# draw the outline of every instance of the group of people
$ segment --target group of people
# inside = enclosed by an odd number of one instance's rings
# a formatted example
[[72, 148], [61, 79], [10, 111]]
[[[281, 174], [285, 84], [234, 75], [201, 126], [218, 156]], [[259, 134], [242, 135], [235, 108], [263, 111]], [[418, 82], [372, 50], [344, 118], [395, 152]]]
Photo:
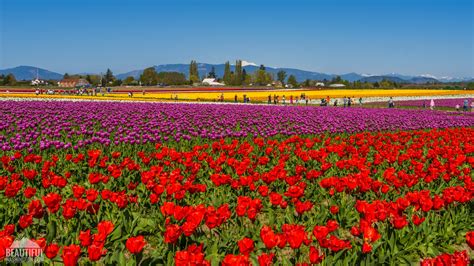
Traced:
[[[307, 97], [304, 93], [299, 96], [294, 97], [291, 94], [288, 103], [291, 105], [296, 104], [300, 104], [305, 103], [307, 106], [310, 101], [311, 101], [309, 97]], [[268, 96], [268, 99], [267, 103], [270, 104], [276, 104], [274, 105], [280, 104], [280, 96], [275, 94], [273, 97], [273, 101], [271, 95]], [[281, 99], [281, 103], [286, 106], [287, 102], [285, 95], [283, 95]]]
[[[294, 97], [293, 95], [290, 95], [288, 102], [285, 95], [282, 96], [280, 101], [280, 96], [275, 94], [276, 95], [268, 95], [267, 104], [274, 104], [276, 105], [282, 103], [283, 105], [290, 104], [290, 105], [297, 104], [295, 105], [303, 104], [307, 105], [311, 103], [311, 99], [303, 93], [299, 96]], [[356, 104], [356, 100], [355, 97], [348, 97], [344, 96], [342, 100], [342, 107], [350, 107]], [[331, 106], [331, 99], [328, 95], [326, 98], [320, 98], [320, 106]], [[338, 99], [334, 99], [332, 103], [333, 106], [336, 107], [340, 104]], [[358, 104], [361, 105], [363, 104], [363, 100], [361, 96], [358, 100]], [[235, 95], [235, 102], [237, 102], [237, 95]], [[244, 97], [245, 99], [245, 94]]]
[[99, 87], [101, 88], [82, 88], [66, 89], [62, 90], [46, 89], [36, 88], [35, 93], [37, 95], [47, 94], [48, 95], [53, 95], [57, 94], [62, 95], [77, 95], [81, 96], [83, 95], [92, 96], [96, 96], [100, 93], [103, 97], [107, 91], [107, 93], [111, 93], [111, 88], [105, 88]]
[[[469, 110], [469, 101], [468, 99], [464, 99], [463, 104], [463, 111], [466, 112]], [[474, 101], [472, 101], [471, 104], [470, 109], [471, 107], [471, 112], [474, 112]], [[455, 107], [456, 111], [460, 112], [460, 106], [458, 103]]]

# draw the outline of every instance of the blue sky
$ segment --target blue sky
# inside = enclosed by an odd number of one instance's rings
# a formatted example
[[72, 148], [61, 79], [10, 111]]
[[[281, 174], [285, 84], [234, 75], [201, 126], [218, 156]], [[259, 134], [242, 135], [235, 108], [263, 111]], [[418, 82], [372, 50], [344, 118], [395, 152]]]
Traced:
[[169, 63], [186, 63], [195, 58], [198, 62], [221, 63], [227, 60], [241, 59], [270, 66], [290, 67], [329, 73], [343, 73], [352, 72], [378, 74], [395, 72], [405, 74], [432, 74], [438, 76], [474, 76], [474, 13], [472, 0], [362, 0], [358, 1], [340, 0], [286, 0], [241, 0], [237, 1], [175, 0], [152, 1], [140, 0], [0, 0], [0, 68], [27, 65], [39, 66], [53, 71], [74, 73], [103, 71], [109, 66], [116, 74], [153, 65]]

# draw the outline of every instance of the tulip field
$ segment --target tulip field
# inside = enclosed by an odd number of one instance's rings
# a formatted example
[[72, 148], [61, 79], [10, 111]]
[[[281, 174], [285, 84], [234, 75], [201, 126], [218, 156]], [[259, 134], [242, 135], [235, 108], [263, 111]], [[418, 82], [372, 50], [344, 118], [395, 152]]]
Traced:
[[6, 257], [6, 249], [17, 239], [26, 238], [34, 240], [42, 249], [46, 264], [83, 265], [302, 265], [469, 265], [474, 258], [474, 116], [470, 114], [425, 110], [388, 109], [181, 103], [122, 102], [12, 101], [0, 101], [0, 264]]

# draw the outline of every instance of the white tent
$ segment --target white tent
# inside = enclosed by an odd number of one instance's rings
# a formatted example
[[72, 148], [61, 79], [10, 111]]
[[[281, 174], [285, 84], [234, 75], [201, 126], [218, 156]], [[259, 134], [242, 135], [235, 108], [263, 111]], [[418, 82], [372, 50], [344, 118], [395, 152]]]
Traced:
[[205, 78], [202, 82], [203, 85], [216, 86], [223, 86], [226, 84], [222, 83], [217, 82], [215, 78]]
[[332, 84], [328, 86], [331, 87], [336, 88], [345, 87], [345, 85], [343, 84]]

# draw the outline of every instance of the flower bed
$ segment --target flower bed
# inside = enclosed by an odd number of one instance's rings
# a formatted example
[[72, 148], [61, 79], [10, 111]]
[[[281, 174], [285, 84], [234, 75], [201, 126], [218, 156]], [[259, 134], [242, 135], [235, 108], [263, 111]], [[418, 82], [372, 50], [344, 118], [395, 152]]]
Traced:
[[444, 113], [424, 111], [311, 108], [295, 108], [256, 106], [195, 105], [122, 103], [4, 102], [0, 104], [0, 130], [3, 150], [0, 159], [0, 260], [6, 258], [5, 250], [15, 239], [28, 238], [36, 241], [45, 254], [47, 263], [58, 262], [70, 265], [98, 262], [105, 264], [178, 265], [292, 265], [299, 264], [352, 265], [413, 264], [431, 265], [443, 261], [458, 265], [468, 265], [474, 243], [472, 211], [474, 191], [474, 132], [472, 116], [451, 116]]
[[[435, 107], [447, 107], [452, 108], [454, 109], [458, 104], [461, 109], [462, 109], [464, 105], [464, 100], [467, 99], [468, 101], [468, 105], [469, 109], [472, 103], [474, 99], [472, 98], [458, 98], [456, 99], [434, 99]], [[425, 99], [423, 100], [415, 100], [401, 101], [397, 101], [395, 104], [398, 106], [408, 106], [423, 107], [423, 104], [425, 104], [425, 107], [428, 108], [430, 107], [430, 101], [429, 99]]]
[[178, 141], [190, 140], [195, 138], [212, 139], [231, 137], [290, 135], [333, 133], [371, 131], [402, 130], [474, 126], [474, 117], [447, 114], [442, 112], [428, 112], [422, 111], [354, 108], [329, 108], [270, 106], [217, 105], [148, 103], [80, 102], [50, 102], [28, 101], [16, 102], [6, 101], [0, 103], [0, 112], [2, 116], [0, 123], [0, 130], [5, 132], [0, 138], [0, 150], [27, 150], [32, 151], [36, 148], [45, 149], [51, 147], [58, 149], [86, 147], [92, 144], [111, 145], [130, 144], [134, 145], [152, 142], [173, 140]]

